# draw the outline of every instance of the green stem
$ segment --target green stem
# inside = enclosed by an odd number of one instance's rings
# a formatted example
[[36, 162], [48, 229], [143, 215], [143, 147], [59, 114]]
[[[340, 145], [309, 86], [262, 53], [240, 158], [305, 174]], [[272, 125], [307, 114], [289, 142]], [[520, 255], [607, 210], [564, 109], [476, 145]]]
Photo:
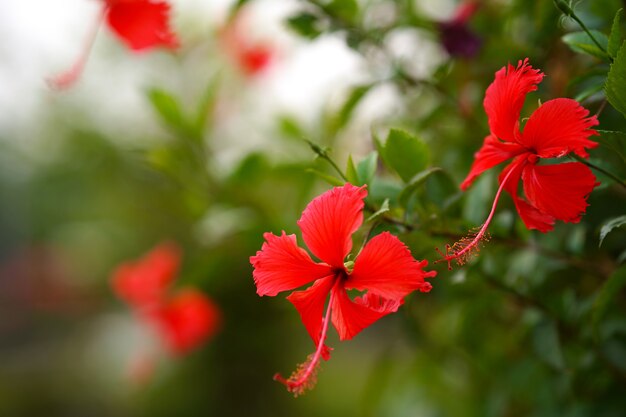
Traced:
[[341, 177], [341, 178], [347, 182], [349, 182], [348, 178], [347, 177], [334, 161], [331, 158], [326, 155], [327, 156], [323, 157], [333, 168]]
[[307, 139], [305, 140], [313, 151], [321, 158], [327, 161], [340, 176], [344, 181], [349, 182], [348, 178], [344, 173], [334, 161], [328, 154], [327, 148], [323, 148], [317, 144]]
[[604, 53], [611, 63], [613, 62], [613, 59], [604, 47], [600, 44], [592, 33], [586, 26], [582, 21], [576, 14], [572, 13], [570, 17], [576, 21], [587, 34], [590, 38], [603, 53]]
[[600, 44], [591, 32], [586, 26], [583, 21], [579, 18], [569, 4], [564, 0], [553, 0], [556, 6], [562, 13], [576, 21], [600, 50], [603, 52], [611, 63], [613, 62], [613, 59], [603, 46]]

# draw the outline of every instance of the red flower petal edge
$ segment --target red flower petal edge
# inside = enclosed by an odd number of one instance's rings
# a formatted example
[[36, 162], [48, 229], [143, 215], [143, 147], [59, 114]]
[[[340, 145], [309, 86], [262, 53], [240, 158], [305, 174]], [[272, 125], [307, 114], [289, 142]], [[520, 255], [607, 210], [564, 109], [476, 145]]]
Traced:
[[357, 187], [349, 184], [340, 187], [336, 187], [312, 200], [306, 208], [297, 224], [302, 231], [303, 240], [312, 253], [331, 266], [337, 268], [342, 268], [345, 258], [352, 248], [352, 235], [361, 225], [363, 221], [363, 215], [364, 199], [367, 195], [367, 190], [363, 187]]
[[[303, 291], [295, 291], [287, 297], [298, 311], [305, 327], [316, 347], [315, 352], [287, 379], [276, 373], [274, 379], [284, 384], [296, 397], [314, 386], [321, 359], [329, 360], [331, 349], [324, 345], [331, 322], [342, 340], [350, 339], [382, 317], [398, 310], [406, 295], [415, 290], [427, 292], [432, 286], [424, 280], [436, 276], [435, 272], [426, 272], [427, 261], [415, 261], [408, 248], [396, 237], [386, 232], [371, 239], [356, 258], [352, 271], [343, 263], [352, 247], [352, 234], [362, 225], [364, 201], [368, 193], [365, 188], [348, 184], [332, 189], [313, 199], [305, 209], [298, 223], [302, 230], [303, 239], [312, 252], [325, 262], [316, 264], [305, 251], [297, 246], [295, 236], [283, 234], [279, 237], [267, 232], [264, 236], [266, 241], [256, 255], [249, 258], [254, 268], [253, 274], [258, 295], [273, 295], [313, 281], [313, 285]], [[355, 289], [365, 292], [352, 300], [348, 296], [347, 289]]]
[[320, 278], [331, 275], [331, 267], [325, 264], [315, 263], [305, 250], [297, 246], [295, 235], [286, 235], [284, 231], [281, 236], [276, 236], [270, 233], [265, 233], [264, 237], [266, 241], [257, 255], [249, 258], [254, 268], [253, 273], [254, 280], [257, 287], [257, 294], [261, 296], [267, 295], [274, 296], [283, 291], [292, 290]]

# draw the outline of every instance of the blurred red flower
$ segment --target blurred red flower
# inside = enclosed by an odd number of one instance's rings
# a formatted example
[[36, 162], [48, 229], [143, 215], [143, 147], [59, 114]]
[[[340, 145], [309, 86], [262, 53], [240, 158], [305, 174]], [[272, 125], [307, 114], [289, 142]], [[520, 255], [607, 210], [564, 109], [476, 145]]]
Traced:
[[[559, 158], [572, 153], [582, 158], [589, 158], [587, 151], [599, 145], [588, 138], [598, 133], [592, 127], [598, 125], [597, 116], [589, 116], [589, 112], [573, 99], [557, 98], [544, 103], [530, 115], [522, 131], [520, 127], [520, 115], [527, 93], [536, 90], [544, 75], [539, 70], [533, 69], [526, 58], [515, 67], [510, 64], [496, 72], [494, 82], [487, 88], [484, 103], [491, 133], [485, 138], [482, 148], [475, 154], [475, 159], [469, 173], [460, 187], [465, 191], [481, 173], [505, 161], [512, 159], [499, 176], [499, 187], [489, 216], [476, 235], [462, 240], [449, 247], [444, 258], [450, 266], [450, 261], [456, 259], [459, 264], [465, 262], [484, 237], [495, 210], [500, 194], [503, 189], [511, 195], [520, 216], [528, 229], [536, 229], [544, 233], [553, 229], [556, 220], [573, 223], [579, 222], [588, 205], [587, 198], [595, 186], [599, 184], [591, 171], [585, 164], [578, 162], [539, 165], [544, 159]], [[525, 198], [518, 195], [518, 182], [522, 180]]]
[[172, 293], [169, 287], [175, 278], [180, 262], [180, 250], [173, 243], [165, 243], [158, 246], [139, 260], [120, 265], [113, 274], [111, 282], [114, 292], [136, 312], [140, 322], [155, 329], [166, 350], [172, 354], [178, 355], [187, 353], [203, 343], [215, 334], [221, 321], [220, 309], [204, 293], [192, 288], [184, 288]]
[[168, 350], [173, 353], [179, 355], [187, 353], [200, 345], [218, 330], [221, 314], [218, 308], [204, 293], [192, 288], [185, 288], [169, 297], [156, 309], [149, 316], [157, 327]]
[[138, 260], [124, 263], [118, 266], [113, 274], [111, 284], [118, 297], [134, 307], [139, 308], [157, 304], [163, 301], [167, 289], [176, 277], [180, 263], [180, 249], [172, 243], [163, 243], [158, 246]]
[[55, 77], [50, 78], [48, 82], [53, 88], [62, 89], [67, 88], [77, 81], [83, 70], [99, 29], [104, 18], [110, 27], [131, 50], [139, 51], [156, 47], [175, 48], [179, 45], [176, 35], [171, 31], [169, 22], [170, 14], [170, 4], [164, 0], [102, 0], [103, 4], [99, 17], [92, 27], [91, 34], [87, 37], [86, 42], [78, 58], [68, 70]]
[[[344, 264], [345, 259], [352, 249], [352, 234], [362, 225], [364, 200], [368, 193], [365, 188], [347, 184], [328, 191], [317, 197], [307, 206], [298, 222], [304, 241], [308, 247], [322, 262], [314, 262], [307, 252], [298, 246], [295, 235], [265, 233], [264, 237], [266, 241], [259, 252], [249, 259], [254, 267], [253, 276], [259, 295], [274, 296], [283, 291], [288, 291], [312, 282], [308, 289], [291, 293], [287, 298], [297, 309], [310, 336], [317, 347], [316, 352], [287, 379], [277, 374], [274, 378], [285, 385], [297, 396], [313, 386], [320, 357], [327, 360], [330, 355], [328, 347], [324, 345], [330, 320], [338, 332], [340, 340], [348, 340], [385, 315], [397, 311], [405, 296], [416, 289], [427, 293], [432, 287], [425, 279], [436, 275], [435, 271], [429, 272], [424, 271], [427, 261], [418, 262], [412, 256], [408, 248], [396, 237], [385, 231], [368, 241], [354, 261]], [[346, 290], [368, 291], [351, 301]], [[325, 315], [323, 310], [328, 297], [328, 302]]]
[[220, 37], [222, 45], [226, 52], [245, 75], [250, 76], [254, 76], [260, 74], [268, 68], [276, 56], [276, 51], [274, 46], [266, 41], [254, 40], [250, 37], [250, 31], [246, 23], [245, 14], [240, 10], [237, 15], [231, 20], [226, 25], [222, 30]]
[[110, 27], [131, 49], [136, 51], [154, 47], [176, 48], [179, 44], [176, 36], [169, 28], [170, 4], [165, 0], [105, 0], [107, 21]]

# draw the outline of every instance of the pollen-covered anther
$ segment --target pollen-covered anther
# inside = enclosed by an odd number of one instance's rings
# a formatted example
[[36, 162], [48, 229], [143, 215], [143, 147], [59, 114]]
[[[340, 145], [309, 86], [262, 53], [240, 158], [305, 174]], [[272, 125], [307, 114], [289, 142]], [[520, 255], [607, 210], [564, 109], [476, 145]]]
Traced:
[[292, 373], [290, 377], [286, 379], [277, 372], [272, 379], [285, 385], [288, 391], [294, 394], [294, 397], [298, 397], [314, 387], [317, 382], [317, 373], [319, 369], [320, 361], [315, 359], [316, 354], [311, 354], [307, 357], [306, 361], [298, 365], [297, 369]]
[[433, 263], [437, 263], [446, 261], [448, 265], [448, 269], [452, 270], [451, 262], [455, 260], [460, 267], [470, 261], [480, 250], [483, 242], [488, 242], [490, 239], [490, 234], [486, 231], [485, 224], [479, 228], [472, 229], [468, 235], [451, 245], [447, 244], [445, 254], [441, 252], [438, 248], [434, 248], [443, 257]]

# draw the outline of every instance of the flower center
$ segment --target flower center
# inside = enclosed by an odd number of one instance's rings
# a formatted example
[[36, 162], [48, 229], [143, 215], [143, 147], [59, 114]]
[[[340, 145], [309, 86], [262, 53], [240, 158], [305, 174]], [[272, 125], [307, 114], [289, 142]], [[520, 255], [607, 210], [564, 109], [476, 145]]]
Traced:
[[344, 281], [347, 279], [348, 275], [348, 271], [347, 269], [348, 265], [344, 266], [346, 267], [333, 267], [331, 271], [332, 273], [335, 277], [335, 282], [340, 281]]

